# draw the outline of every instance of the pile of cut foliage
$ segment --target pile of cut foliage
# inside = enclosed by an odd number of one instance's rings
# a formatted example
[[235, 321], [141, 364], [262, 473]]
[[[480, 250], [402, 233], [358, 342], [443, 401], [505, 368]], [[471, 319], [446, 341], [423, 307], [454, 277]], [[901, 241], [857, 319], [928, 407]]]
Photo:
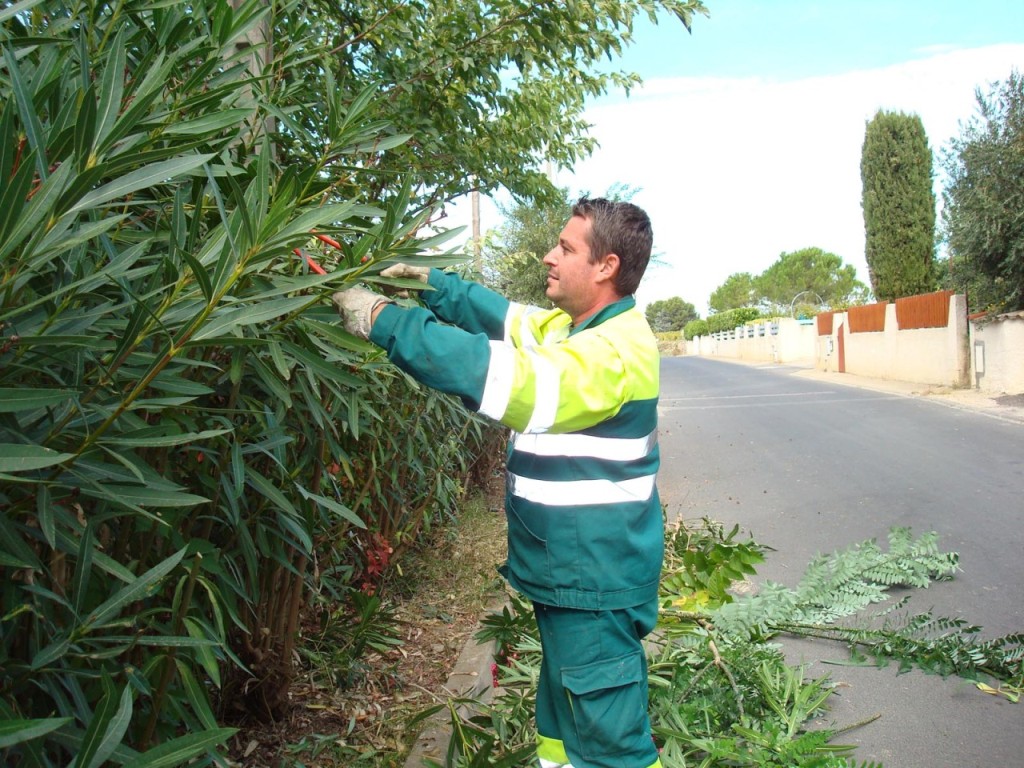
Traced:
[[[810, 727], [812, 720], [826, 712], [834, 689], [828, 678], [807, 678], [804, 667], [787, 665], [777, 640], [782, 632], [846, 642], [857, 657], [945, 675], [957, 675], [1015, 702], [1024, 688], [1024, 633], [987, 640], [978, 638], [979, 628], [956, 619], [902, 613], [906, 599], [875, 615], [863, 616], [864, 609], [888, 599], [888, 590], [897, 587], [926, 587], [934, 580], [953, 577], [959, 556], [939, 550], [935, 533], [913, 538], [909, 529], [893, 528], [886, 551], [873, 540], [813, 561], [795, 589], [768, 583], [755, 592], [741, 589], [763, 558], [763, 547], [752, 541], [737, 541], [738, 527], [728, 532], [719, 524], [704, 519], [699, 525], [674, 527], [668, 536], [659, 625], [648, 646], [651, 719], [664, 768], [720, 766], [835, 768], [856, 766], [852, 746], [832, 743], [838, 735], [865, 723], [852, 723], [830, 728]], [[443, 766], [514, 767], [532, 764], [534, 734], [532, 722], [534, 693], [539, 670], [540, 646], [529, 605], [514, 597], [506, 609], [487, 618], [478, 636], [499, 641], [501, 695], [491, 704], [458, 699], [420, 714], [449, 709], [453, 734]]]

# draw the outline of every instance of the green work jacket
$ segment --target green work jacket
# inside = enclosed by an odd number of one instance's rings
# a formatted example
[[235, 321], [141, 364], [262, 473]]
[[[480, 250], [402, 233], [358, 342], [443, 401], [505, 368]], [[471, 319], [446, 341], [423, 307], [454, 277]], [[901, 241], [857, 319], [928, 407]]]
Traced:
[[384, 307], [374, 323], [369, 339], [384, 348], [392, 361], [424, 384], [459, 396], [467, 406], [512, 428], [507, 465], [508, 562], [501, 570], [512, 586], [536, 602], [562, 607], [593, 610], [618, 610], [656, 599], [663, 554], [663, 519], [655, 479], [659, 464], [657, 417], [660, 360], [655, 338], [631, 296], [618, 300], [576, 327], [566, 313], [512, 303], [486, 287], [434, 269], [422, 297], [427, 308]]

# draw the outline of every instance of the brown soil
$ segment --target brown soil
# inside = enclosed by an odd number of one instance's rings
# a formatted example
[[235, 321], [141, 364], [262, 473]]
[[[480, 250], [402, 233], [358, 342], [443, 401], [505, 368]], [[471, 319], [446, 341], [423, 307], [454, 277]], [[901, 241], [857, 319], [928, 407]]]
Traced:
[[380, 595], [393, 614], [402, 644], [383, 652], [371, 651], [341, 680], [332, 678], [332, 670], [304, 668], [289, 694], [289, 714], [280, 722], [250, 726], [238, 732], [231, 743], [231, 763], [248, 768], [290, 768], [294, 766], [400, 768], [418, 732], [406, 724], [414, 715], [436, 702], [465, 644], [478, 629], [479, 618], [505, 588], [496, 568], [505, 558], [505, 519], [501, 507], [502, 487], [497, 477], [485, 494], [470, 498], [458, 520], [434, 530], [421, 550], [407, 553], [387, 577]]

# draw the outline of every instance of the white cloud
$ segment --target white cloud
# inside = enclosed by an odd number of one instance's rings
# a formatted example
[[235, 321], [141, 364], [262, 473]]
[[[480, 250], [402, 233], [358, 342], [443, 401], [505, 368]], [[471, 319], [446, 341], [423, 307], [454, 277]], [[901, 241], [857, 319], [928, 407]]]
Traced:
[[599, 194], [618, 182], [642, 189], [633, 200], [647, 210], [654, 222], [656, 247], [666, 265], [652, 270], [638, 293], [639, 304], [679, 295], [704, 311], [709, 293], [734, 272], [761, 273], [782, 253], [813, 246], [837, 253], [867, 282], [861, 209], [860, 156], [866, 122], [881, 108], [920, 115], [933, 150], [938, 153], [975, 113], [975, 89], [1006, 78], [1012, 68], [1024, 68], [1024, 45], [1005, 45], [944, 53], [886, 68], [783, 82], [754, 79], [652, 79], [625, 100], [609, 101], [587, 111], [601, 147], [571, 175], [558, 176], [558, 183]]
[[[833, 252], [857, 269], [858, 278], [868, 284], [861, 206], [860, 158], [866, 122], [880, 109], [920, 115], [935, 156], [976, 112], [975, 90], [1006, 79], [1012, 69], [1024, 70], [1024, 44], [1010, 44], [938, 53], [889, 67], [795, 80], [703, 78], [650, 79], [626, 99], [607, 99], [586, 112], [601, 147], [571, 173], [558, 174], [556, 182], [574, 192], [602, 193], [617, 183], [640, 189], [633, 200], [651, 215], [655, 233], [655, 249], [664, 265], [651, 267], [636, 296], [641, 307], [654, 300], [680, 296], [705, 314], [708, 296], [733, 272], [761, 273], [783, 253], [814, 246]], [[482, 227], [486, 230], [501, 224], [495, 206], [486, 200], [482, 207]], [[469, 222], [469, 204], [450, 206], [448, 225]]]

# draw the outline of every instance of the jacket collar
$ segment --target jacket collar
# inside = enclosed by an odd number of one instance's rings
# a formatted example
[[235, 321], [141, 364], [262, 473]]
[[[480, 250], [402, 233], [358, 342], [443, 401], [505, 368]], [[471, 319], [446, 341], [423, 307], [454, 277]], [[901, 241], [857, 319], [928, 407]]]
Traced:
[[570, 332], [570, 336], [586, 328], [599, 325], [607, 320], [635, 307], [636, 303], [634, 296], [630, 295], [622, 298], [604, 307], [596, 313], [582, 322], [579, 326], [574, 326]]

